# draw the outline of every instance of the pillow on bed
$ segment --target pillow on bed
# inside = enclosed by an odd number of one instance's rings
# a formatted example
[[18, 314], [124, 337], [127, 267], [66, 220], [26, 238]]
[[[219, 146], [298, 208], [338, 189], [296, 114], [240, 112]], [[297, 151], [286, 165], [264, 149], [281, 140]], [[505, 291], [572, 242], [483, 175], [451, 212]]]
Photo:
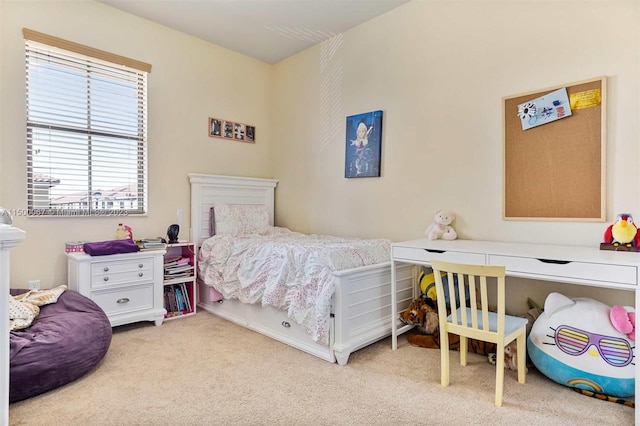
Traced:
[[211, 210], [211, 235], [224, 235], [229, 234], [233, 235], [252, 234], [263, 234], [267, 232], [270, 227], [269, 214], [268, 208], [264, 205], [223, 204], [214, 204]]

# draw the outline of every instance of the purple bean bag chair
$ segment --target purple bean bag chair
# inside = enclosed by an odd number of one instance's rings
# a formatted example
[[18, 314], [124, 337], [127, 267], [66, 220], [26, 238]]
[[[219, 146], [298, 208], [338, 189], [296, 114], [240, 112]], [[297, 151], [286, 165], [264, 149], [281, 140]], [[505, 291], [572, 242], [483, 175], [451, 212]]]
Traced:
[[[28, 328], [10, 332], [10, 378], [9, 401], [14, 403], [51, 390], [76, 380], [94, 368], [104, 357], [111, 343], [112, 331], [109, 319], [99, 306], [90, 299], [74, 291], [66, 290], [61, 294], [56, 303], [41, 306], [39, 314]], [[15, 295], [28, 291], [24, 289], [11, 289], [10, 294]]]

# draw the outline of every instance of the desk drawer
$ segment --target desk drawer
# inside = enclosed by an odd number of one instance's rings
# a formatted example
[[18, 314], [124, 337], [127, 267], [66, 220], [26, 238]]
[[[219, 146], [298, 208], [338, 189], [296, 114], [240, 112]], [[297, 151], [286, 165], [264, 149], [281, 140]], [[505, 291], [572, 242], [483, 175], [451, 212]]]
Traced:
[[535, 258], [513, 256], [493, 255], [489, 254], [489, 264], [496, 265], [505, 265], [508, 274], [517, 273], [521, 276], [534, 279], [540, 279], [567, 282], [573, 281], [599, 283], [606, 282], [633, 285], [637, 285], [637, 267], [631, 266], [571, 261], [566, 263], [562, 261], [542, 260]]
[[430, 262], [432, 259], [471, 264], [485, 264], [485, 254], [456, 251], [426, 250], [428, 249], [413, 247], [398, 247], [394, 246], [392, 249], [392, 256], [394, 260], [401, 261], [405, 260], [409, 262]]

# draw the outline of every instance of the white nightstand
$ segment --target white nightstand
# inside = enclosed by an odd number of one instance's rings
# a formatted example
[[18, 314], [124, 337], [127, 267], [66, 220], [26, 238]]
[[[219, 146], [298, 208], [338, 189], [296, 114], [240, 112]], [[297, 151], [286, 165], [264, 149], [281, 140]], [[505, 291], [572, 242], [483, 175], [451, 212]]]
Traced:
[[157, 326], [161, 325], [166, 312], [163, 306], [163, 257], [166, 250], [154, 250], [131, 253], [100, 256], [92, 256], [82, 253], [67, 253], [68, 259], [68, 281], [69, 289], [74, 290], [88, 297], [98, 304], [108, 316], [112, 326], [116, 326], [139, 321], [154, 321]]

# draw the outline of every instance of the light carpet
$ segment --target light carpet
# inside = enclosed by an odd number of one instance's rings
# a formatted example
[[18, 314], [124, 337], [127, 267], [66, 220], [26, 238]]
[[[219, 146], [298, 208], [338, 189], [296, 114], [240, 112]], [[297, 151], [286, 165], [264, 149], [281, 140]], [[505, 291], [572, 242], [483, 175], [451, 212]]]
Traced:
[[633, 425], [635, 409], [581, 395], [568, 388], [556, 384], [532, 369], [525, 385], [517, 384], [516, 371], [506, 371], [503, 407], [494, 407], [495, 367], [487, 363], [486, 357], [470, 354], [467, 367], [460, 366], [458, 352], [451, 352], [451, 385], [445, 388], [440, 386], [440, 355], [438, 350], [411, 347], [401, 335], [398, 350], [392, 352], [390, 337], [353, 353], [345, 367], [329, 363], [200, 310], [196, 315], [166, 322], [159, 327], [146, 323], [115, 327], [111, 347], [103, 360], [95, 369], [79, 380], [39, 396], [10, 405], [10, 425], [303, 425], [442, 425], [446, 424], [507, 425]]

